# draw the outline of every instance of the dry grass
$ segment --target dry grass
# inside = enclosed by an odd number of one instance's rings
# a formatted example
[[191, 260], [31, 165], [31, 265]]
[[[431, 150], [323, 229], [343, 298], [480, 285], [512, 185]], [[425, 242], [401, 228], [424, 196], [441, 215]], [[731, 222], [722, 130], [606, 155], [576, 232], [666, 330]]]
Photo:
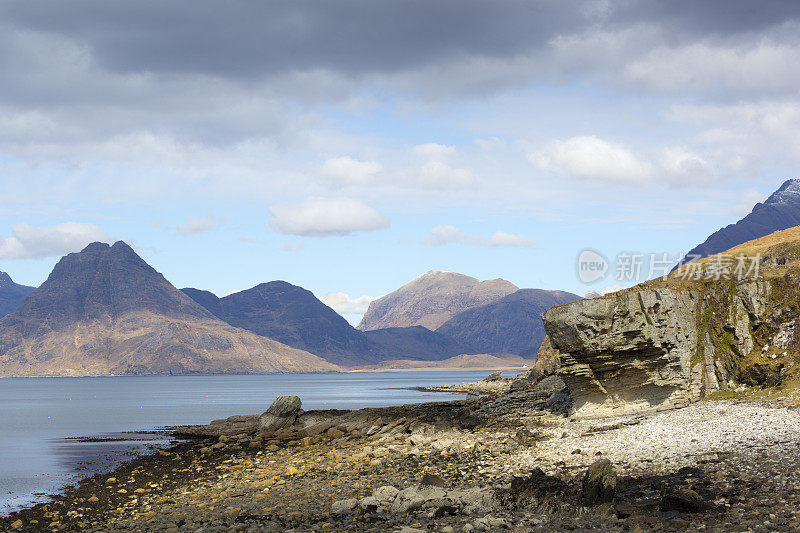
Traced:
[[800, 225], [794, 227], [772, 233], [763, 237], [749, 241], [730, 249], [725, 253], [733, 255], [744, 254], [742, 255], [751, 256], [759, 252], [763, 252], [775, 245], [791, 242], [800, 241]]

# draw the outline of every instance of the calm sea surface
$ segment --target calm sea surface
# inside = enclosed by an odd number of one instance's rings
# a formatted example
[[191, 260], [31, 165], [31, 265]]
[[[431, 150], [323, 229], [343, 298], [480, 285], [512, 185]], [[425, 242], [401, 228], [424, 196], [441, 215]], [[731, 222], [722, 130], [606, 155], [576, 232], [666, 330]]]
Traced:
[[[109, 470], [122, 458], [168, 445], [166, 437], [145, 433], [166, 426], [207, 423], [213, 419], [239, 414], [262, 413], [278, 395], [299, 395], [305, 409], [350, 409], [460, 399], [461, 395], [432, 394], [406, 390], [402, 387], [436, 385], [478, 380], [488, 375], [489, 371], [429, 371], [323, 374], [61, 378], [0, 378], [0, 515], [36, 501], [87, 475]], [[83, 442], [80, 437], [103, 437], [105, 442]]]

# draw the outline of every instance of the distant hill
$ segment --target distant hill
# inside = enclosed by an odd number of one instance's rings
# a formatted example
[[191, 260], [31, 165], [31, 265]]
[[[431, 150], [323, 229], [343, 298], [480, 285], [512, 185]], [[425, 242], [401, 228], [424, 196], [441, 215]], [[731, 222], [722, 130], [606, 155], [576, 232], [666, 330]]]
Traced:
[[470, 308], [494, 302], [505, 296], [518, 290], [515, 285], [505, 280], [499, 279], [480, 281], [475, 278], [453, 272], [429, 271], [393, 292], [370, 303], [367, 311], [358, 327], [361, 331], [397, 327], [423, 326], [433, 331], [459, 313]]
[[391, 360], [412, 359], [418, 361], [440, 361], [461, 354], [467, 353], [468, 349], [464, 345], [449, 337], [438, 332], [431, 331], [423, 326], [413, 326], [400, 328], [387, 328], [365, 331], [366, 338], [374, 344], [381, 356], [380, 360]]
[[467, 348], [467, 353], [495, 353], [512, 354], [527, 358], [534, 358], [545, 336], [541, 315], [552, 306], [581, 300], [580, 296], [568, 292], [533, 289], [522, 289], [506, 296], [495, 302], [463, 311], [444, 323], [436, 332], [457, 340]]
[[220, 298], [209, 292], [189, 288], [181, 290], [217, 317], [232, 325], [279, 341], [290, 346], [308, 351], [332, 363], [350, 365], [382, 361], [381, 355], [363, 333], [352, 327], [346, 320], [304, 288], [282, 281], [272, 281]]
[[717, 231], [707, 238], [706, 241], [691, 250], [686, 254], [688, 259], [692, 259], [696, 256], [705, 257], [722, 252], [751, 240], [764, 236], [777, 231], [800, 225], [800, 179], [789, 179], [763, 203], [757, 203], [749, 214], [735, 224], [731, 224]]
[[0, 375], [65, 375], [293, 372], [333, 370], [337, 367], [309, 353], [228, 325], [176, 289], [123, 242], [113, 244], [92, 243], [79, 253], [69, 254], [60, 260], [42, 286], [23, 300], [16, 310], [0, 320]]
[[0, 271], [0, 318], [1, 318], [14, 311], [19, 305], [23, 298], [33, 292], [35, 288], [14, 283], [10, 276], [7, 273]]
[[374, 366], [364, 366], [360, 370], [426, 370], [456, 369], [489, 370], [509, 368], [521, 368], [531, 366], [531, 361], [515, 355], [463, 354], [439, 361], [395, 360], [386, 361]]

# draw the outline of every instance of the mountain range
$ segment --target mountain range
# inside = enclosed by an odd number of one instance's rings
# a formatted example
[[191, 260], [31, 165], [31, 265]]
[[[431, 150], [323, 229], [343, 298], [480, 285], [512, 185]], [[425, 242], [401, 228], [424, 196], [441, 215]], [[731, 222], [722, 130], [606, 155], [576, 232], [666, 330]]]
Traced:
[[742, 219], [715, 232], [702, 243], [689, 251], [686, 255], [688, 261], [720, 253], [751, 240], [762, 237], [777, 231], [800, 225], [800, 179], [789, 179], [782, 184], [780, 188], [771, 195], [762, 203], [757, 203], [749, 214]]
[[[531, 356], [541, 340], [540, 313], [554, 303], [573, 301], [578, 296], [556, 291], [520, 290], [505, 280], [481, 281], [458, 273], [434, 271], [426, 273], [383, 299], [372, 310], [383, 314], [373, 322], [387, 326], [360, 331], [307, 290], [284, 281], [272, 281], [220, 298], [208, 291], [191, 288], [178, 290], [121, 240], [111, 245], [97, 242], [62, 258], [39, 289], [19, 286], [3, 275], [0, 290], [11, 312], [0, 319], [0, 375], [62, 375], [232, 373], [333, 371], [345, 368], [389, 368], [396, 366], [465, 365], [472, 361], [519, 361], [519, 355]], [[484, 328], [482, 335], [472, 329], [476, 327]]]
[[208, 291], [186, 288], [181, 290], [217, 317], [232, 325], [318, 355], [330, 362], [348, 367], [359, 367], [399, 359], [413, 359], [421, 361], [438, 361], [464, 353], [465, 347], [453, 339], [419, 326], [384, 328], [365, 332], [355, 329], [341, 316], [314, 296], [310, 291], [283, 281], [274, 281], [220, 298]]
[[376, 362], [380, 359], [374, 347], [364, 334], [351, 326], [343, 317], [317, 299], [310, 291], [283, 281], [272, 281], [220, 298], [210, 292], [191, 288], [181, 290], [216, 317], [231, 325], [265, 337], [271, 338], [290, 346], [311, 352], [333, 363], [350, 365]]
[[35, 288], [14, 283], [10, 276], [7, 273], [0, 271], [0, 318], [1, 318], [14, 311], [19, 305], [23, 298], [33, 292]]
[[46, 281], [22, 301], [17, 309], [0, 320], [0, 375], [60, 375], [230, 373], [332, 371], [338, 367], [313, 354], [232, 326], [220, 320], [177, 289], [144, 261], [123, 241], [113, 244], [93, 243], [80, 252], [67, 255], [59, 261]]

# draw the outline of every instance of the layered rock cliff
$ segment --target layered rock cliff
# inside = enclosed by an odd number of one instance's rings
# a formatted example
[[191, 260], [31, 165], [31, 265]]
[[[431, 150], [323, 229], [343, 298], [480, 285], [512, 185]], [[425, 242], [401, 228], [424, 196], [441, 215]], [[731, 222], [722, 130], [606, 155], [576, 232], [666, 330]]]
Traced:
[[[564, 381], [572, 394], [574, 413], [583, 416], [602, 415], [677, 408], [701, 399], [716, 391], [734, 388], [742, 384], [761, 386], [779, 385], [796, 379], [800, 370], [800, 229], [793, 228], [752, 242], [730, 252], [746, 253], [750, 261], [759, 261], [760, 274], [752, 279], [685, 279], [675, 274], [670, 279], [651, 281], [631, 289], [603, 297], [556, 306], [543, 314], [546, 337], [533, 376], [557, 373]], [[700, 267], [704, 278], [708, 277], [714, 258], [708, 258]]]

